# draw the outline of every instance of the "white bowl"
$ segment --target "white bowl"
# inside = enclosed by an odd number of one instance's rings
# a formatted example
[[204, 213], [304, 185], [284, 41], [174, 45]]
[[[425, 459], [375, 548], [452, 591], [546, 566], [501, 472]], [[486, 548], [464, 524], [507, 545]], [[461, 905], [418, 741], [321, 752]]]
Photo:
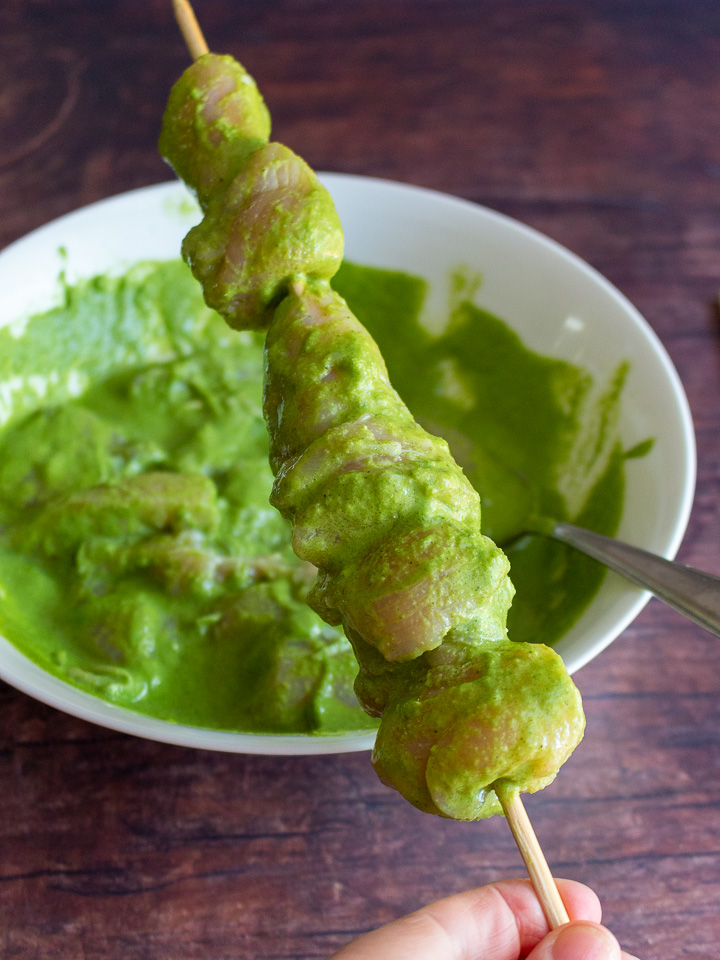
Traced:
[[[582, 365], [602, 383], [623, 360], [630, 359], [631, 369], [623, 396], [620, 432], [625, 448], [652, 436], [656, 441], [649, 455], [628, 465], [625, 506], [618, 537], [671, 559], [675, 555], [687, 525], [694, 491], [696, 458], [693, 429], [687, 399], [673, 364], [652, 330], [623, 295], [592, 268], [558, 244], [518, 222], [480, 206], [428, 190], [370, 178], [325, 173], [321, 178], [332, 194], [345, 230], [347, 258], [359, 263], [400, 270], [424, 277], [430, 284], [428, 311], [440, 315], [446, 305], [448, 275], [461, 263], [483, 274], [480, 305], [505, 319], [532, 349]], [[133, 191], [86, 207], [38, 229], [0, 253], [0, 328], [59, 303], [58, 273], [63, 268], [70, 282], [99, 273], [121, 273], [138, 260], [176, 258], [183, 235], [199, 219], [196, 206], [180, 183], [169, 183]], [[245, 734], [222, 732], [159, 720], [107, 703], [48, 674], [0, 636], [0, 677], [33, 697], [76, 716], [124, 732], [171, 743], [232, 752], [271, 754], [317, 754], [370, 749], [375, 734], [366, 732], [333, 736]], [[638, 615], [650, 596], [611, 573], [580, 619], [556, 645], [571, 674], [598, 654]]]

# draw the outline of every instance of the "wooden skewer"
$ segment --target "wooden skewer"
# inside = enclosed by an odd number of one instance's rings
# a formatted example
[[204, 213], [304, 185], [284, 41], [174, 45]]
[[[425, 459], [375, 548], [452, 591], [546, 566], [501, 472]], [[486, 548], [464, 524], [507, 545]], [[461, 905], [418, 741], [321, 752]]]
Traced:
[[182, 34], [193, 60], [197, 60], [201, 56], [208, 53], [209, 49], [192, 7], [189, 0], [173, 0], [173, 8], [176, 19]]
[[[496, 792], [543, 910], [552, 929], [569, 922], [569, 917], [536, 835], [528, 817], [518, 792], [509, 786], [505, 787], [501, 783], [496, 786]], [[189, 0], [172, 0], [176, 19], [193, 60], [210, 51]]]
[[536, 893], [552, 930], [569, 922], [569, 917], [555, 881], [521, 799], [519, 792], [508, 783], [506, 787], [502, 782], [494, 787]]

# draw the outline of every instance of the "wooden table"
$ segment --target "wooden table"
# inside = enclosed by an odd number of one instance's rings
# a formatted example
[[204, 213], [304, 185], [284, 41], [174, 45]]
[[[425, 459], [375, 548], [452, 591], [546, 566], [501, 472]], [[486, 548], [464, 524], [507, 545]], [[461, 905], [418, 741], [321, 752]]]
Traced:
[[[720, 277], [720, 4], [709, 0], [559, 2], [452, 0], [265, 0], [196, 0], [210, 44], [237, 55], [258, 79], [273, 113], [275, 134], [318, 168], [394, 178], [457, 194], [517, 217], [565, 244], [603, 272], [639, 307], [669, 350], [689, 394], [698, 437], [699, 477], [696, 505], [680, 559], [720, 574], [720, 356], [716, 302]], [[377, 781], [365, 755], [288, 759], [217, 755], [132, 739], [65, 716], [3, 685], [0, 691], [0, 952], [4, 958], [91, 958], [95, 960], [223, 960], [227, 958], [322, 958], [358, 934], [438, 897], [523, 870], [503, 820], [471, 825], [447, 822], [418, 813]], [[604, 901], [606, 921], [629, 951], [646, 960], [716, 958], [720, 936], [720, 643], [653, 600], [621, 638], [578, 676], [589, 719], [586, 740], [552, 787], [527, 804], [555, 873], [591, 883]], [[154, 149], [166, 93], [188, 61], [166, 0], [3, 0], [0, 17], [0, 246], [66, 211], [112, 194], [170, 177]]]

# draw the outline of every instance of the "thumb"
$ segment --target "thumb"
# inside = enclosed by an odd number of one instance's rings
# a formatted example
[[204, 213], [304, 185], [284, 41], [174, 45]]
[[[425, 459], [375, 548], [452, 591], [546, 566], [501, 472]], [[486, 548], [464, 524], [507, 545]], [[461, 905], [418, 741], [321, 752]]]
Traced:
[[617, 940], [611, 932], [599, 924], [588, 921], [575, 921], [555, 929], [540, 942], [529, 955], [527, 960], [634, 960], [628, 954], [622, 953]]

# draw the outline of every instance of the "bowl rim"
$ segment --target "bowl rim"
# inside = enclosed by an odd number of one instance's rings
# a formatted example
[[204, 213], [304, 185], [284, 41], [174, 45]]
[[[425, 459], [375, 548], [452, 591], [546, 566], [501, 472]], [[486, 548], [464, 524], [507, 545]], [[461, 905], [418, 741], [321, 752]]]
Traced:
[[[241, 733], [192, 726], [145, 715], [98, 698], [51, 675], [0, 634], [0, 678], [41, 702], [84, 720], [118, 731], [165, 743], [224, 752], [270, 755], [313, 755], [364, 751], [372, 748], [376, 731], [350, 731], [336, 735]], [[333, 194], [333, 188], [370, 189], [385, 195], [396, 193], [450, 210], [508, 226], [560, 258], [606, 292], [641, 331], [663, 369], [681, 422], [684, 448], [680, 455], [685, 468], [680, 499], [675, 512], [675, 520], [659, 553], [671, 560], [676, 554], [688, 524], [694, 496], [697, 467], [695, 437], [689, 403], [676, 369], [656, 333], [636, 308], [607, 278], [563, 245], [522, 222], [477, 203], [434, 190], [388, 179], [341, 173], [319, 173], [320, 179]], [[0, 257], [13, 256], [78, 219], [149, 197], [159, 200], [188, 200], [188, 193], [182, 182], [175, 180], [126, 191], [73, 210], [33, 230], [0, 251]], [[606, 648], [633, 621], [649, 601], [651, 594], [636, 587], [636, 597], [601, 640], [565, 663], [573, 674]]]

